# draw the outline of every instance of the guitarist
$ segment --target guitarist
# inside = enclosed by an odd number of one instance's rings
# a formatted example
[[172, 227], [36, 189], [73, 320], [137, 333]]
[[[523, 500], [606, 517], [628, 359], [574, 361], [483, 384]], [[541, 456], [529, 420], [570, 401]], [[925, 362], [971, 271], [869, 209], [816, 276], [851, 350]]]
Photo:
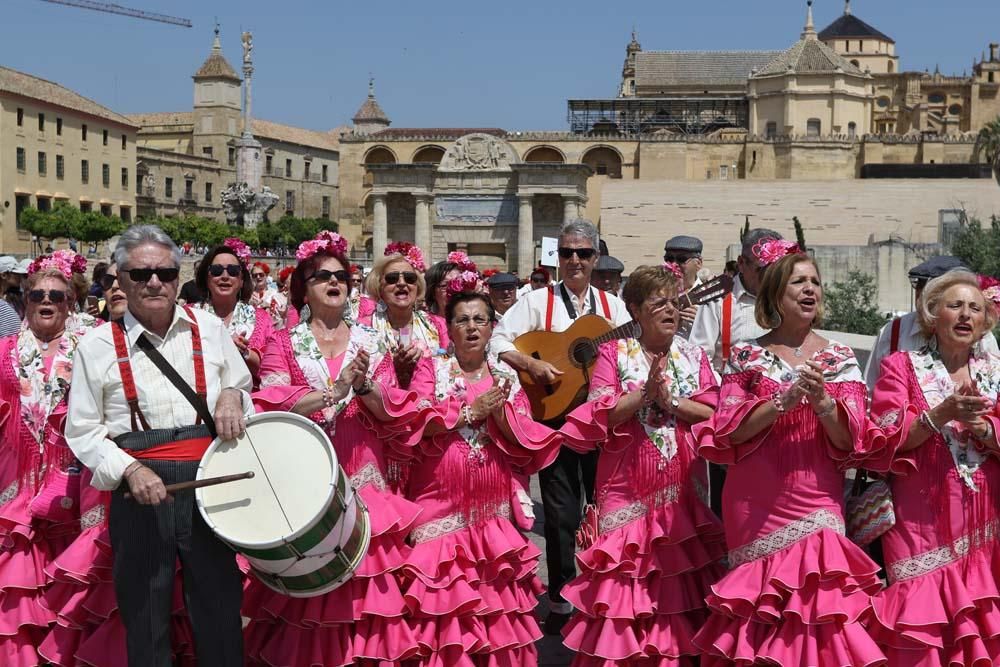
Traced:
[[[562, 373], [545, 360], [533, 358], [516, 350], [513, 341], [522, 334], [535, 330], [564, 331], [582, 314], [596, 314], [605, 318], [615, 327], [627, 323], [632, 319], [620, 298], [591, 286], [591, 276], [599, 256], [599, 239], [596, 227], [587, 220], [575, 220], [563, 224], [558, 241], [559, 269], [562, 280], [546, 289], [539, 289], [523, 295], [503, 317], [495, 329], [490, 342], [491, 352], [517, 370], [527, 372], [538, 384], [552, 384]], [[550, 613], [544, 624], [545, 634], [558, 634], [572, 613], [572, 606], [559, 595], [562, 585], [575, 577], [575, 533], [580, 523], [585, 490], [586, 500], [592, 503], [597, 453], [579, 454], [563, 447], [554, 463], [539, 473], [544, 515], [544, 530], [549, 581]]]

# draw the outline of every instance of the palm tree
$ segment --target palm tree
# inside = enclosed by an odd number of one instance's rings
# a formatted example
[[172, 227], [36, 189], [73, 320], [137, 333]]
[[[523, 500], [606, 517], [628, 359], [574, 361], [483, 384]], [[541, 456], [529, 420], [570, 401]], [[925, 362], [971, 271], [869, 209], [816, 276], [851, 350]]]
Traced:
[[992, 165], [995, 174], [1000, 184], [1000, 115], [997, 118], [989, 122], [981, 129], [977, 139], [978, 149], [988, 164]]

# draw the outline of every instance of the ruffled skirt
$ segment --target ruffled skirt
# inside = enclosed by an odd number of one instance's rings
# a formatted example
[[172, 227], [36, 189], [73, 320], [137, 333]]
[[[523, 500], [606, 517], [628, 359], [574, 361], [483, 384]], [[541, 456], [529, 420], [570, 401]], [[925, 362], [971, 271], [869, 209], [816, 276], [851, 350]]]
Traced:
[[709, 619], [695, 637], [694, 642], [704, 653], [702, 665], [729, 665], [774, 664], [802, 667], [863, 667], [885, 663], [885, 656], [858, 620], [871, 610], [871, 597], [881, 589], [877, 566], [859, 548], [837, 532], [824, 528], [779, 551], [738, 566], [713, 586], [707, 602], [711, 611]]
[[400, 570], [409, 554], [405, 539], [421, 510], [418, 505], [368, 484], [359, 491], [368, 508], [372, 535], [368, 551], [354, 575], [347, 583], [324, 595], [308, 598], [292, 598], [273, 591], [254, 579], [248, 585], [244, 594], [243, 613], [252, 620], [245, 630], [245, 647], [249, 663], [279, 667], [337, 667], [363, 661], [396, 662], [415, 656], [418, 646], [412, 628], [404, 619], [406, 607], [400, 585]]
[[533, 613], [543, 587], [536, 575], [540, 551], [516, 529], [508, 519], [498, 517], [418, 544], [414, 547], [405, 567], [408, 580], [404, 595], [420, 651], [416, 664], [425, 667], [479, 667], [535, 665], [538, 659], [534, 643], [542, 634]]
[[647, 515], [602, 535], [591, 548], [576, 555], [581, 574], [562, 588], [562, 594], [578, 611], [563, 630], [566, 646], [578, 652], [572, 664], [577, 667], [678, 664], [682, 657], [699, 654], [692, 638], [708, 616], [705, 600], [710, 587], [724, 575], [725, 541], [721, 525], [702, 502], [671, 503], [655, 508]]
[[997, 584], [1000, 579], [1000, 550], [992, 540], [989, 545], [961, 559], [922, 575], [894, 583], [873, 599], [874, 612], [869, 627], [871, 634], [888, 656], [893, 667], [943, 667], [947, 666], [984, 667], [1000, 663], [1000, 591]]

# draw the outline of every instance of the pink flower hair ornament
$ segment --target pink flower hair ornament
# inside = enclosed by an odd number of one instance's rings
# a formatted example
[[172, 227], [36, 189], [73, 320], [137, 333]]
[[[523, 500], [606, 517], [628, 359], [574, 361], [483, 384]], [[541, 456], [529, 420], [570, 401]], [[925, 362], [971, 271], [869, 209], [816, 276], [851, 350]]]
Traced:
[[675, 262], [665, 262], [662, 266], [663, 269], [673, 274], [677, 279], [683, 286], [684, 275], [682, 270], [679, 265]]
[[449, 253], [446, 260], [449, 263], [455, 264], [460, 271], [467, 271], [476, 272], [477, 270], [476, 264], [472, 261], [465, 252], [459, 251], [454, 251]]
[[234, 237], [229, 237], [224, 240], [222, 245], [231, 250], [235, 255], [244, 268], [248, 268], [251, 255], [250, 247], [246, 243], [239, 239]]
[[1000, 308], [1000, 280], [990, 276], [978, 275], [979, 286], [985, 298], [993, 303], [996, 307]]
[[449, 299], [455, 295], [460, 293], [471, 292], [481, 292], [481, 284], [479, 276], [475, 271], [463, 270], [459, 276], [447, 282], [446, 291]]
[[802, 252], [798, 244], [793, 242], [781, 239], [769, 239], [760, 241], [754, 245], [752, 250], [753, 254], [757, 259], [760, 266], [765, 267], [769, 266], [787, 255], [798, 254]]
[[333, 255], [346, 256], [348, 247], [346, 239], [337, 233], [327, 230], [322, 230], [311, 240], [305, 241], [300, 244], [296, 251], [296, 259], [300, 262], [304, 261], [320, 252]]
[[396, 254], [400, 255], [417, 271], [422, 273], [426, 271], [426, 265], [425, 260], [420, 248], [409, 242], [394, 242], [387, 245], [384, 251], [385, 256]]
[[28, 276], [38, 271], [48, 269], [57, 269], [68, 280], [72, 279], [72, 273], [85, 273], [87, 268], [87, 259], [71, 250], [58, 250], [49, 255], [43, 255], [36, 257], [27, 270]]

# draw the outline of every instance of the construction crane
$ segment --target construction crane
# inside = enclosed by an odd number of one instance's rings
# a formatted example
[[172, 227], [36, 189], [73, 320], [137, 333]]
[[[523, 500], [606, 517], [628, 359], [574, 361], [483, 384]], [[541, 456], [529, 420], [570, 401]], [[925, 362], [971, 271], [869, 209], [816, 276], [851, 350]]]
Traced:
[[134, 9], [111, 3], [99, 2], [92, 0], [40, 0], [45, 2], [121, 15], [190, 28], [192, 24], [189, 19], [175, 17]]

